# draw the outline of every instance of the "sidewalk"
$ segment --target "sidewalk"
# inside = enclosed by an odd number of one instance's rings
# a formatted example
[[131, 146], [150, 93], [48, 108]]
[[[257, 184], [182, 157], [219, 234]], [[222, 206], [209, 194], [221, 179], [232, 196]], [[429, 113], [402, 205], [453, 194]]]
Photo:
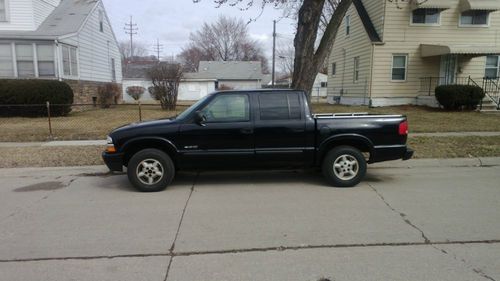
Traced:
[[[67, 141], [58, 141], [36, 142], [0, 142], [0, 148], [9, 147], [50, 147], [73, 146], [102, 146], [106, 145], [106, 140], [69, 140]], [[444, 132], [440, 133], [412, 133], [408, 136], [413, 137], [466, 137], [470, 136], [485, 137], [489, 137], [500, 136], [500, 132]]]

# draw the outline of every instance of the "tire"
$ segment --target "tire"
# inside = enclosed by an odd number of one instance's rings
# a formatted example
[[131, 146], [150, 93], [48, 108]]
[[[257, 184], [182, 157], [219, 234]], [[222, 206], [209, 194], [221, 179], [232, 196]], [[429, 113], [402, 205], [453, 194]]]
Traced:
[[175, 166], [170, 156], [158, 149], [144, 149], [133, 155], [128, 164], [127, 173], [129, 180], [134, 187], [140, 191], [145, 192], [155, 192], [164, 190], [172, 181], [175, 175]]
[[329, 151], [325, 157], [322, 164], [322, 170], [323, 174], [330, 185], [338, 187], [351, 187], [355, 186], [365, 177], [367, 168], [366, 160], [360, 150], [350, 146], [339, 146]]

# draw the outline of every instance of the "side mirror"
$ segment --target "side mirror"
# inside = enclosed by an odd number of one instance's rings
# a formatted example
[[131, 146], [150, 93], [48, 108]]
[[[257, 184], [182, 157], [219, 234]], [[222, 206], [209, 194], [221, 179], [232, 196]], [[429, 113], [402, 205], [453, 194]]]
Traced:
[[196, 111], [195, 114], [194, 119], [195, 123], [196, 123], [201, 126], [205, 126], [206, 118], [202, 112], [200, 111]]

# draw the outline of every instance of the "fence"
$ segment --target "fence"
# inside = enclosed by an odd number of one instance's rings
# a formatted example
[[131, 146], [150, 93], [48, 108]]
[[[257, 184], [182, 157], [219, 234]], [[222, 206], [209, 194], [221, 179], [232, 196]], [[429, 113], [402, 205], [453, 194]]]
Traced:
[[130, 123], [172, 117], [187, 109], [188, 105], [178, 105], [175, 110], [169, 111], [163, 110], [159, 104], [123, 104], [113, 105], [108, 108], [102, 108], [93, 104], [75, 104], [71, 105], [71, 111], [68, 116], [60, 117], [56, 117], [50, 116], [50, 109], [62, 105], [50, 104], [38, 104], [36, 105], [0, 105], [0, 109], [9, 107], [38, 108], [44, 107], [44, 116], [32, 118], [24, 117], [0, 117], [0, 141], [6, 142], [11, 141], [19, 142], [32, 141], [61, 140], [74, 140], [105, 139], [106, 135], [114, 128]]

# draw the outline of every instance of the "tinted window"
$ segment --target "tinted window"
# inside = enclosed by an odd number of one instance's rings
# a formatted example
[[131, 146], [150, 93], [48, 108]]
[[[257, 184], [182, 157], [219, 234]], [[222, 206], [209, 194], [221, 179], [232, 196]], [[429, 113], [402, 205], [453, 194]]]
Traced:
[[207, 122], [237, 122], [248, 121], [250, 120], [249, 101], [247, 95], [219, 95], [203, 109], [202, 112], [205, 115]]
[[282, 93], [276, 93], [272, 94], [263, 94], [259, 95], [260, 115], [260, 120], [279, 120], [300, 119], [301, 115], [301, 110], [299, 97], [297, 93], [292, 93], [288, 94]]

